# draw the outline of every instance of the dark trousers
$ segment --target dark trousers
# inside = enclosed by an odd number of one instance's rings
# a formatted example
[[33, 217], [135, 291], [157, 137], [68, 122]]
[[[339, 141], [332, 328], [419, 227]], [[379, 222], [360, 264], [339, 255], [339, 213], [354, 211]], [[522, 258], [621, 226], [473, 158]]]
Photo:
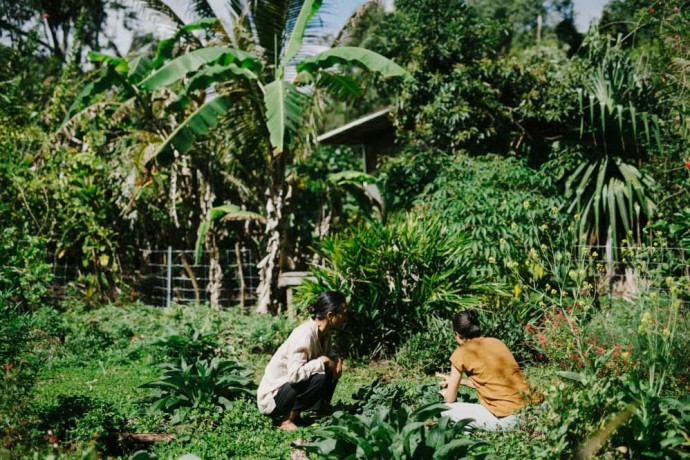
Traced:
[[279, 389], [274, 399], [276, 406], [274, 410], [270, 415], [274, 421], [279, 421], [291, 411], [318, 411], [324, 409], [329, 406], [337, 383], [333, 378], [331, 372], [329, 370], [324, 374], [314, 374], [308, 379], [295, 384], [287, 383], [283, 384]]

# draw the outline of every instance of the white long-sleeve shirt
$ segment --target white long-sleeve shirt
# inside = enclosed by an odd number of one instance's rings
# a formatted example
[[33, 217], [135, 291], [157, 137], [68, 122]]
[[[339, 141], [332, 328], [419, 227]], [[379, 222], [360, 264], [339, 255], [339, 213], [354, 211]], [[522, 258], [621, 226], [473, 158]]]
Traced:
[[314, 320], [309, 320], [293, 330], [288, 338], [275, 353], [266, 367], [264, 375], [257, 391], [257, 403], [260, 413], [269, 414], [276, 408], [274, 398], [280, 387], [287, 382], [294, 383], [306, 380], [314, 374], [325, 373], [324, 365], [320, 357], [330, 352], [330, 345], [328, 337], [320, 337], [318, 327]]

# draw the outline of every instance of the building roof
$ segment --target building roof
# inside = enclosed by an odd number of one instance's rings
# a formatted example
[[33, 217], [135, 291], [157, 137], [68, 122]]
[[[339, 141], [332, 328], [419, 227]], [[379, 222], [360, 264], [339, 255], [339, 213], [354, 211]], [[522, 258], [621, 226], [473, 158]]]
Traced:
[[394, 129], [389, 116], [391, 108], [390, 106], [355, 120], [342, 126], [322, 134], [316, 138], [320, 144], [341, 145], [352, 145], [365, 144], [375, 142], [382, 132], [388, 131]]

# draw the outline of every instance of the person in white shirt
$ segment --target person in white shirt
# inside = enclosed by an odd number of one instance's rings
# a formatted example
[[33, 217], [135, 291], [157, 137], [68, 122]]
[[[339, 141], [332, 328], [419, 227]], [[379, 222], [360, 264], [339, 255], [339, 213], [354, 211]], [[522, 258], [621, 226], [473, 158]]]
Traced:
[[337, 383], [342, 373], [342, 361], [330, 348], [330, 332], [341, 327], [346, 317], [347, 305], [345, 296], [341, 292], [329, 291], [320, 294], [309, 308], [311, 319], [294, 329], [288, 338], [279, 348], [273, 356], [267, 366], [257, 392], [257, 404], [260, 412], [270, 416], [281, 429], [293, 431], [297, 429], [296, 421], [302, 411], [324, 411], [328, 409]]

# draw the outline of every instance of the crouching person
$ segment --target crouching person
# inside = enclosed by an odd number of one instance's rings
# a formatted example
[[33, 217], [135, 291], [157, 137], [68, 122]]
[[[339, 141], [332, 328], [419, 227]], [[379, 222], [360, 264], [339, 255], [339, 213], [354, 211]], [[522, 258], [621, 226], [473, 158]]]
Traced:
[[[450, 358], [451, 366], [450, 376], [445, 376], [441, 384], [444, 399], [450, 409], [442, 414], [454, 420], [473, 419], [470, 427], [492, 431], [505, 431], [513, 429], [517, 425], [516, 413], [530, 403], [538, 401], [538, 396], [531, 395], [526, 381], [513, 355], [504, 343], [496, 338], [482, 337], [477, 310], [466, 310], [456, 314], [452, 322], [458, 347]], [[476, 389], [480, 404], [456, 402], [458, 390], [461, 385]], [[467, 375], [468, 379], [462, 379], [463, 374]]]
[[257, 404], [261, 413], [269, 415], [280, 428], [286, 430], [296, 430], [299, 416], [302, 411], [313, 411], [322, 412], [329, 409], [332, 397], [338, 381], [342, 373], [342, 360], [330, 349], [330, 332], [341, 327], [346, 317], [346, 299], [342, 293], [330, 291], [321, 293], [309, 308], [311, 319], [293, 330], [287, 340], [283, 343], [272, 357], [266, 368], [257, 392]]

